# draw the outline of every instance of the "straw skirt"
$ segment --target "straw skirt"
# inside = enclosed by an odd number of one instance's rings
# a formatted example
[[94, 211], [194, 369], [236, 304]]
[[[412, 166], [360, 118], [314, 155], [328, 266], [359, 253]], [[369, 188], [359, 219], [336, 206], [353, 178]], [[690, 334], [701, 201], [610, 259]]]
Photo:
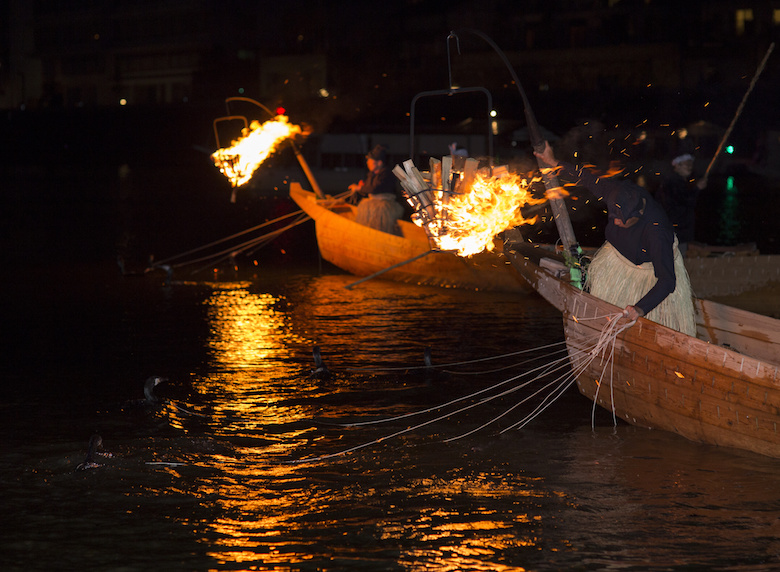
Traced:
[[[588, 268], [587, 283], [591, 294], [621, 308], [635, 304], [654, 286], [657, 280], [654, 274], [653, 265], [649, 262], [638, 265], [633, 264], [619, 253], [609, 242], [605, 242], [595, 255]], [[692, 294], [689, 278], [675, 238], [674, 251], [674, 263], [676, 279], [676, 289], [666, 299], [648, 314], [646, 318], [691, 336], [697, 336]]]
[[403, 216], [403, 206], [398, 203], [394, 195], [389, 194], [383, 194], [369, 195], [358, 204], [355, 221], [361, 224], [390, 234], [401, 235], [397, 220]]

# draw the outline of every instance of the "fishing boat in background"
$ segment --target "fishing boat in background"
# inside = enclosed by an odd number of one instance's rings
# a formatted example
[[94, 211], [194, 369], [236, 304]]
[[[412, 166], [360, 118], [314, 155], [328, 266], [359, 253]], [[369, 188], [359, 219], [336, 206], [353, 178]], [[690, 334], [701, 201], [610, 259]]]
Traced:
[[403, 236], [388, 234], [354, 222], [356, 207], [338, 198], [318, 198], [315, 193], [304, 190], [299, 183], [290, 183], [290, 195], [300, 208], [315, 221], [317, 241], [322, 258], [337, 267], [358, 277], [368, 277], [380, 272], [383, 279], [422, 285], [477, 290], [530, 293], [528, 285], [503, 255], [502, 241], [496, 240], [496, 249], [467, 258], [460, 257], [451, 252], [433, 251], [425, 231], [411, 222], [403, 220], [397, 221]]
[[780, 255], [760, 254], [754, 244], [738, 245], [734, 247], [715, 247], [691, 243], [685, 262], [693, 291], [697, 297], [709, 299], [761, 314], [780, 317]]
[[734, 447], [780, 459], [780, 320], [702, 299], [695, 299], [697, 336], [689, 336], [643, 318], [616, 335], [613, 342], [598, 356], [591, 355], [597, 342], [621, 315], [622, 309], [593, 296], [572, 284], [567, 266], [554, 250], [526, 243], [516, 243], [505, 246], [505, 252], [514, 267], [543, 298], [562, 312], [565, 338], [572, 368], [576, 371], [579, 391], [600, 406], [633, 425], [673, 432], [693, 441], [719, 446]]

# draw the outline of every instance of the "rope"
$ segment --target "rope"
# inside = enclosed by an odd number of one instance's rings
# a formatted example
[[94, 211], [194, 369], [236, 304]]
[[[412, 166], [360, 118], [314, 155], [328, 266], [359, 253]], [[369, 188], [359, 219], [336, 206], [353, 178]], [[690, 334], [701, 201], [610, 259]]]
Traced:
[[[604, 374], [614, 364], [614, 353], [617, 336], [634, 325], [635, 321], [620, 324], [621, 312], [604, 316], [608, 321], [598, 335], [586, 343], [586, 350], [568, 350], [567, 354], [552, 361], [478, 391], [423, 410], [377, 420], [340, 425], [349, 428], [399, 421], [413, 417], [447, 409], [462, 402], [479, 398], [477, 401], [384, 436], [334, 453], [287, 462], [294, 464], [318, 462], [342, 456], [412, 432], [506, 396], [526, 388], [534, 382], [567, 368], [567, 370], [488, 421], [462, 434], [445, 439], [446, 443], [467, 437], [484, 429], [536, 397], [544, 396], [532, 411], [518, 421], [501, 430], [500, 434], [525, 427], [557, 401], [594, 360], [601, 358], [604, 365], [594, 401], [594, 407]], [[492, 395], [485, 395], [531, 375], [532, 378]], [[504, 356], [539, 350], [535, 349], [511, 353]], [[613, 393], [613, 419], [616, 424]], [[556, 343], [541, 347], [545, 348], [554, 347]], [[482, 361], [495, 357], [472, 361]], [[569, 362], [574, 366], [568, 368]]]
[[[284, 232], [309, 220], [310, 216], [301, 210], [297, 210], [217, 240], [156, 262], [152, 264], [152, 268], [162, 267], [166, 265], [176, 268], [209, 261], [207, 265], [193, 272], [193, 274], [206, 269], [209, 265], [224, 261], [234, 255], [245, 253], [250, 254]], [[171, 264], [172, 262], [219, 245], [271, 225], [297, 216], [298, 218], [285, 226], [241, 243], [233, 247], [223, 249], [215, 253], [184, 261]], [[352, 193], [348, 191], [334, 196], [332, 200], [341, 200]]]
[[184, 266], [186, 266], [201, 262], [209, 261], [209, 263], [200, 267], [192, 272], [193, 275], [202, 271], [213, 265], [228, 259], [238, 254], [241, 254], [255, 246], [259, 247], [272, 240], [284, 232], [308, 220], [308, 215], [286, 226], [241, 244], [236, 247], [223, 250], [217, 253], [199, 258], [194, 260], [173, 265], [174, 268]]
[[411, 366], [401, 367], [382, 367], [378, 368], [372, 367], [360, 367], [346, 368], [346, 371], [359, 372], [375, 372], [398, 371], [408, 371], [412, 370], [450, 367], [477, 363], [510, 357], [533, 352], [561, 345], [565, 345], [566, 341], [562, 341], [532, 348], [488, 357], [436, 365]]
[[[354, 427], [379, 424], [396, 421], [446, 408], [460, 402], [468, 400], [489, 392], [518, 379], [541, 370], [544, 372], [531, 381], [548, 374], [556, 369], [545, 371], [545, 368], [550, 368], [552, 364], [545, 364], [543, 365], [500, 382], [489, 387], [485, 388], [473, 393], [427, 409], [384, 419], [346, 424], [340, 425], [343, 427]], [[553, 362], [553, 364], [566, 362], [564, 361], [568, 358], [564, 357]], [[518, 386], [511, 391], [516, 391], [524, 386]], [[480, 402], [480, 404], [493, 399], [492, 397], [486, 401]], [[451, 413], [446, 416], [453, 415]]]
[[[612, 382], [613, 374], [615, 344], [618, 335], [635, 324], [635, 320], [617, 328], [618, 319], [614, 319], [608, 321], [602, 331], [597, 344], [591, 352], [595, 356], [603, 352], [606, 356], [606, 349], [609, 349], [609, 353], [599, 378], [596, 391], [594, 395], [591, 414], [591, 426], [595, 429], [595, 414], [598, 397], [607, 367], [609, 366], [610, 374], [610, 402], [612, 406], [611, 410], [613, 418], [613, 426], [617, 426], [617, 419], [614, 402], [614, 390]], [[618, 318], [623, 314], [616, 314], [615, 317]]]
[[154, 266], [166, 264], [178, 259], [212, 247], [227, 241], [260, 229], [264, 227], [303, 213], [302, 209], [288, 214], [244, 230], [234, 234], [179, 254], [175, 255], [163, 260], [155, 262]]

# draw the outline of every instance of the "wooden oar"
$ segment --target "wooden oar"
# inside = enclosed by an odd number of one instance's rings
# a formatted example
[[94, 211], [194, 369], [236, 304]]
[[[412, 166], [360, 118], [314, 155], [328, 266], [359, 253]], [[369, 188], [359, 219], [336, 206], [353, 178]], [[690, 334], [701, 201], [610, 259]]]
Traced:
[[349, 284], [345, 286], [346, 289], [350, 289], [355, 286], [363, 282], [367, 281], [399, 267], [412, 262], [434, 252], [440, 252], [436, 250], [428, 250], [430, 251], [425, 251], [409, 259], [392, 265], [379, 271], [378, 271], [371, 275]]
[[741, 113], [748, 97], [755, 85], [766, 64], [769, 57], [775, 46], [774, 41], [769, 47], [754, 76], [737, 110], [735, 115], [721, 140], [717, 149], [704, 174], [703, 178], [707, 178], [709, 174], [733, 129], [737, 120]]

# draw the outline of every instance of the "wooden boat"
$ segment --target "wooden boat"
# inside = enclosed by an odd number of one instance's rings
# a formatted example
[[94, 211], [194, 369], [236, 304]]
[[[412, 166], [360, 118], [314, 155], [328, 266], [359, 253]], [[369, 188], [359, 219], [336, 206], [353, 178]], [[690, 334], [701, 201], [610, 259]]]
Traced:
[[690, 243], [685, 261], [693, 289], [698, 297], [707, 298], [730, 296], [736, 296], [780, 284], [780, 255], [772, 255], [760, 254], [754, 243], [740, 245], [729, 247], [719, 247]]
[[381, 274], [381, 278], [402, 282], [433, 286], [509, 292], [531, 292], [527, 284], [502, 254], [503, 246], [500, 241], [496, 241], [496, 250], [464, 259], [448, 252], [432, 252], [425, 230], [401, 219], [399, 223], [403, 236], [388, 234], [354, 222], [356, 207], [340, 199], [329, 198], [319, 199], [314, 193], [306, 191], [297, 182], [290, 185], [290, 195], [300, 208], [315, 221], [318, 244], [322, 258], [339, 268], [357, 276], [369, 276], [393, 267]]
[[611, 358], [589, 360], [589, 353], [609, 322], [621, 309], [582, 291], [568, 281], [568, 270], [551, 251], [525, 243], [506, 246], [505, 252], [513, 265], [539, 294], [563, 313], [565, 339], [572, 368], [583, 368], [577, 379], [579, 392], [631, 424], [674, 432], [692, 441], [742, 449], [778, 458], [780, 454], [780, 321], [707, 300], [696, 299], [697, 337], [688, 336], [643, 318], [615, 337], [614, 354]]

